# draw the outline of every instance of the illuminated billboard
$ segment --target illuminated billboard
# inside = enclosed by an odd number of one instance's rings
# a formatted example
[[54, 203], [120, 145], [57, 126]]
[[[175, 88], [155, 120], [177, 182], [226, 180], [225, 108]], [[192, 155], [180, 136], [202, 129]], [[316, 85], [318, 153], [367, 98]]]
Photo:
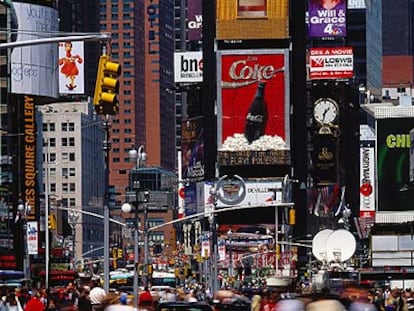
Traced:
[[324, 48], [311, 48], [309, 52], [309, 57], [310, 79], [339, 79], [352, 78], [354, 73], [353, 70], [353, 51], [352, 47], [328, 47]]
[[216, 5], [216, 14], [217, 18], [216, 25], [216, 38], [219, 40], [242, 39], [285, 39], [289, 37], [289, 13], [288, 0], [217, 0]]
[[218, 93], [218, 123], [217, 142], [219, 154], [219, 161], [220, 165], [281, 164], [287, 164], [289, 160], [288, 152], [290, 148], [289, 123], [289, 59], [287, 50], [233, 50], [219, 51], [217, 61]]
[[414, 127], [412, 118], [395, 118], [391, 119], [378, 119], [376, 122], [377, 148], [376, 160], [377, 166], [377, 180], [378, 184], [377, 193], [377, 207], [379, 212], [384, 211], [413, 211], [412, 202], [414, 202], [414, 186], [410, 179], [410, 132]]
[[177, 83], [195, 83], [203, 81], [203, 60], [201, 51], [197, 51], [195, 52], [180, 52], [174, 53], [174, 81]]
[[309, 27], [309, 37], [346, 37], [346, 0], [342, 0], [332, 1], [327, 2], [319, 0], [309, 0], [308, 5]]

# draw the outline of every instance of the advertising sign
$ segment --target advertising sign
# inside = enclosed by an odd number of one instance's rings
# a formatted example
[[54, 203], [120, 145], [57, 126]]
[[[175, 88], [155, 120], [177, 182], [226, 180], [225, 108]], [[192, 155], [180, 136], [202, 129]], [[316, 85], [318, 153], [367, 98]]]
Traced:
[[373, 147], [361, 147], [360, 150], [360, 217], [375, 217], [375, 195], [376, 197], [375, 188], [375, 153]]
[[203, 129], [203, 118], [201, 117], [184, 120], [182, 123], [182, 136], [181, 134], [182, 140], [181, 146], [182, 148], [182, 176], [183, 180], [188, 180], [192, 182], [197, 181], [204, 179], [204, 166], [203, 164], [204, 152], [203, 135], [202, 137]]
[[311, 79], [338, 79], [353, 78], [353, 51], [351, 47], [329, 47], [327, 48], [311, 48], [309, 56], [310, 76]]
[[80, 41], [73, 42], [67, 41], [69, 42], [60, 42], [59, 45], [59, 94], [84, 94], [84, 43]]
[[[18, 94], [29, 94], [32, 96], [37, 96], [58, 97], [58, 71], [56, 66], [58, 58], [58, 50], [56, 44], [43, 44], [39, 45], [15, 48], [12, 50], [11, 61], [11, 92]], [[50, 7], [24, 3], [14, 2], [14, 6], [18, 21], [19, 32], [17, 37], [17, 41], [22, 41], [45, 38], [45, 33], [48, 34], [58, 31], [58, 14], [57, 10]]]
[[314, 165], [313, 175], [314, 181], [316, 185], [328, 185], [333, 184], [337, 182], [337, 175], [338, 147], [338, 140], [332, 135], [318, 135], [320, 134], [314, 136], [313, 141], [314, 148], [313, 153], [313, 167]]
[[414, 127], [412, 118], [395, 118], [391, 119], [380, 119], [376, 121], [377, 147], [377, 156], [376, 160], [377, 166], [377, 181], [378, 179], [377, 203], [378, 211], [405, 211], [412, 210], [412, 202], [414, 202], [414, 186], [409, 180], [409, 173], [410, 165], [409, 160], [410, 144], [410, 132]]
[[175, 82], [178, 83], [182, 82], [189, 83], [203, 82], [203, 66], [202, 51], [196, 52], [180, 52], [174, 53], [174, 70]]
[[285, 39], [289, 38], [289, 0], [270, 1], [266, 0], [220, 0], [216, 2], [216, 40], [237, 40], [272, 39]]
[[[252, 50], [234, 51], [229, 50], [219, 52], [217, 73], [218, 79], [218, 151], [246, 152], [280, 150], [288, 150], [290, 146], [289, 125], [289, 66], [287, 50]], [[253, 164], [255, 160], [259, 164], [273, 164], [271, 163], [263, 163], [259, 153], [253, 158], [249, 158], [249, 154], [243, 154], [245, 164]], [[234, 163], [238, 166], [243, 163]]]
[[37, 255], [38, 253], [38, 225], [37, 221], [31, 221], [27, 222], [26, 230], [27, 244], [27, 250], [29, 255]]
[[187, 24], [187, 28], [188, 40], [193, 41], [201, 40], [202, 38], [202, 0], [192, 0], [187, 2], [187, 15], [188, 19]]
[[309, 16], [309, 37], [346, 37], [346, 0], [339, 0], [326, 2], [321, 0], [309, 0], [308, 12]]

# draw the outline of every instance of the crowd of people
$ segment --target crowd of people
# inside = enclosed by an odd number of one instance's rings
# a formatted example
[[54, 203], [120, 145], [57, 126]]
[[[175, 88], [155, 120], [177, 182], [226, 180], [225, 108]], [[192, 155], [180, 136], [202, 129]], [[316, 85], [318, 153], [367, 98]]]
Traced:
[[[140, 293], [138, 299], [138, 310], [154, 310], [159, 303], [184, 301], [182, 302], [196, 303], [202, 301], [211, 305], [212, 310], [219, 311], [225, 310], [244, 311], [377, 311], [407, 311], [414, 310], [414, 291], [410, 289], [402, 289], [386, 287], [382, 288], [363, 289], [356, 286], [349, 286], [333, 294], [328, 292], [310, 293], [304, 293], [300, 291], [300, 287], [264, 287], [257, 291], [248, 290], [222, 289], [211, 295], [208, 289], [202, 286], [197, 286], [192, 288], [184, 287], [175, 289], [171, 288], [155, 295], [146, 287]], [[71, 283], [64, 287], [47, 292], [46, 289], [29, 289], [25, 287], [17, 288], [13, 290], [2, 288], [0, 294], [0, 311], [122, 311], [134, 311], [134, 298], [132, 294], [123, 291], [106, 293], [98, 280], [93, 280], [87, 285], [77, 286]]]

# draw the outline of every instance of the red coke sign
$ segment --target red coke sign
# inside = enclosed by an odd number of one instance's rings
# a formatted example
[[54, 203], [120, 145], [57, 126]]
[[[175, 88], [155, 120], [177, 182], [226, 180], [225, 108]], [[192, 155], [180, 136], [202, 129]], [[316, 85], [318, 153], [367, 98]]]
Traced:
[[[275, 50], [227, 50], [218, 52], [218, 67], [217, 71], [218, 79], [218, 147], [222, 150], [232, 150], [243, 145], [253, 145], [252, 150], [273, 150], [283, 147], [288, 149], [290, 144], [289, 139], [289, 112], [288, 108], [289, 102], [289, 59], [287, 50], [279, 49]], [[254, 139], [247, 139], [241, 142], [234, 142], [234, 139], [242, 139], [248, 136], [246, 133], [247, 129], [246, 123], [256, 121], [261, 128], [256, 131], [261, 134], [254, 135]], [[253, 101], [257, 101], [259, 81], [264, 89], [260, 92], [261, 104], [266, 109], [255, 109]], [[280, 143], [276, 147], [274, 140]], [[273, 143], [267, 144], [268, 139]], [[229, 144], [233, 142], [233, 146], [229, 147]]]

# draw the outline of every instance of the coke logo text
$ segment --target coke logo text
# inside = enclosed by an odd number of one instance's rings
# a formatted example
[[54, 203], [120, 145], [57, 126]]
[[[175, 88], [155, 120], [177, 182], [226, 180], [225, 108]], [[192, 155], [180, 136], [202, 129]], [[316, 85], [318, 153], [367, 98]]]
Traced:
[[231, 66], [229, 70], [229, 76], [234, 80], [260, 80], [264, 79], [267, 80], [272, 78], [275, 72], [274, 66], [270, 65], [265, 65], [255, 64], [252, 66], [247, 65], [247, 60], [240, 60], [235, 62]]

